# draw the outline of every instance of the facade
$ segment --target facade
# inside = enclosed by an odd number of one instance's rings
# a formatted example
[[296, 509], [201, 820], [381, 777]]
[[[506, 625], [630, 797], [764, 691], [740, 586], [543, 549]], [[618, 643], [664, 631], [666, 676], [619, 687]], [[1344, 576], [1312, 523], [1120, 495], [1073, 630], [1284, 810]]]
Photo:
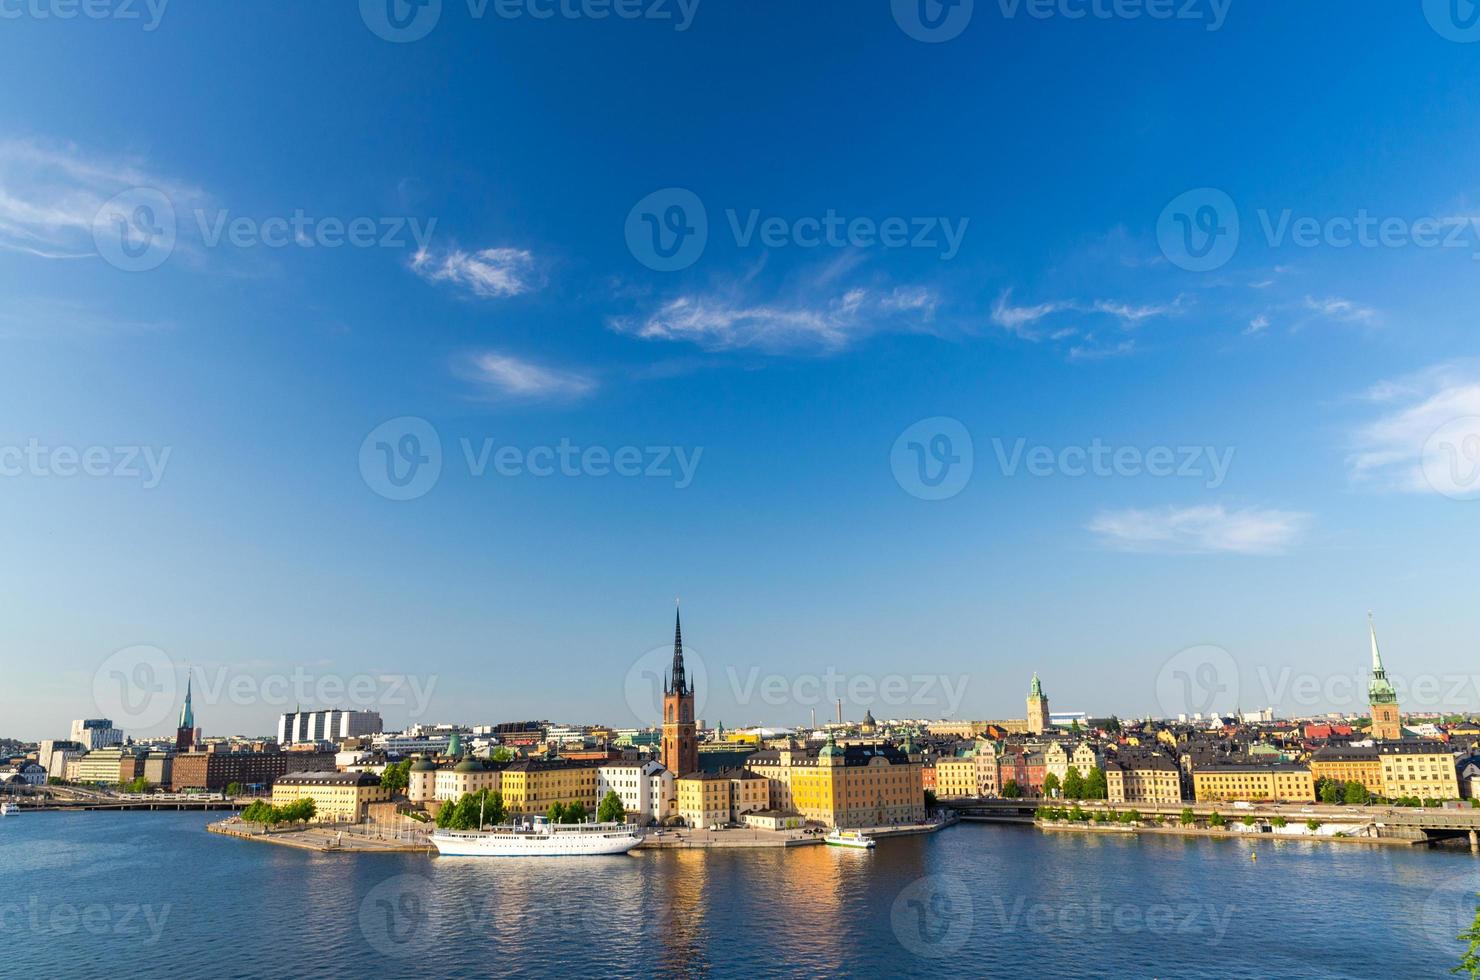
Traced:
[[820, 749], [795, 746], [757, 751], [747, 761], [747, 768], [769, 779], [770, 809], [799, 812], [809, 821], [837, 827], [859, 827], [918, 822], [925, 817], [922, 756], [885, 744], [839, 746], [831, 735]]
[[727, 773], [705, 773], [696, 771], [676, 778], [677, 803], [676, 812], [686, 826], [698, 828], [729, 824], [732, 820], [731, 795], [731, 780]]
[[800, 814], [773, 810], [752, 811], [744, 814], [742, 820], [745, 826], [757, 829], [773, 831], [800, 829], [804, 826], [805, 820]]
[[87, 753], [78, 759], [74, 782], [88, 784], [99, 784], [111, 786], [133, 780], [143, 774], [141, 754], [129, 746], [114, 745]]
[[1102, 767], [1102, 754], [1091, 744], [1086, 742], [1078, 745], [1074, 750], [1070, 759], [1070, 765], [1078, 769], [1081, 774], [1087, 774], [1093, 769]]
[[694, 690], [687, 682], [682, 651], [681, 623], [676, 610], [674, 652], [670, 673], [665, 682], [661, 751], [661, 763], [678, 777], [699, 771], [697, 731], [694, 715]]
[[936, 761], [935, 792], [940, 799], [959, 799], [976, 797], [979, 793], [979, 783], [974, 749], [967, 749], [954, 756], [943, 756]]
[[1369, 611], [1369, 629], [1371, 646], [1372, 676], [1369, 685], [1369, 701], [1371, 713], [1371, 738], [1378, 740], [1397, 740], [1403, 737], [1398, 701], [1395, 690], [1387, 678], [1381, 659], [1373, 623]]
[[1071, 759], [1069, 750], [1061, 743], [1055, 742], [1048, 747], [1043, 753], [1045, 762], [1045, 776], [1054, 774], [1061, 784], [1067, 775]]
[[80, 719], [73, 721], [71, 731], [71, 741], [81, 744], [85, 750], [90, 751], [123, 744], [123, 733], [115, 727], [110, 719]]
[[643, 822], [659, 822], [670, 814], [676, 795], [675, 776], [656, 760], [638, 761], [607, 761], [597, 768], [597, 795], [598, 801], [614, 790], [621, 799], [628, 816]]
[[270, 785], [279, 777], [289, 772], [324, 771], [333, 768], [334, 753], [266, 751], [216, 751], [212, 750], [177, 754], [172, 765], [170, 787], [176, 792], [187, 789], [222, 790], [234, 782], [245, 786]]
[[1461, 798], [1455, 756], [1449, 748], [1442, 743], [1412, 739], [1378, 744], [1376, 748], [1382, 771], [1382, 795], [1390, 799], [1405, 797], [1446, 800]]
[[298, 711], [281, 714], [278, 728], [278, 744], [283, 745], [320, 743], [376, 734], [382, 732], [383, 724], [380, 714], [374, 711], [326, 709], [317, 711]]
[[1285, 763], [1268, 765], [1260, 764], [1219, 763], [1195, 767], [1192, 773], [1195, 799], [1198, 803], [1225, 800], [1254, 802], [1269, 801], [1313, 802], [1315, 798], [1313, 778], [1309, 769], [1300, 765]]
[[556, 759], [526, 759], [510, 763], [502, 772], [499, 789], [510, 815], [543, 815], [555, 802], [564, 805], [580, 802], [591, 815], [595, 814], [599, 799], [596, 792], [597, 780], [597, 766], [591, 763]]
[[[455, 764], [435, 769], [432, 781], [432, 799], [441, 802], [455, 802], [467, 794], [488, 790], [501, 791], [502, 771], [509, 763], [487, 762], [470, 758], [465, 758]], [[410, 798], [410, 778], [412, 774], [408, 772], [408, 798]]]
[[1354, 781], [1362, 783], [1369, 792], [1378, 795], [1385, 795], [1381, 757], [1375, 747], [1326, 746], [1316, 751], [1311, 758], [1309, 763], [1313, 780], [1325, 779], [1345, 783]]
[[151, 751], [143, 757], [143, 766], [141, 774], [150, 785], [156, 787], [166, 787], [171, 786], [174, 754], [169, 752]]
[[1181, 801], [1181, 771], [1176, 762], [1159, 752], [1142, 754], [1129, 754], [1123, 758], [1108, 760], [1104, 765], [1108, 802], [1112, 804], [1173, 804]]
[[315, 819], [320, 822], [357, 822], [363, 818], [366, 809], [370, 804], [389, 801], [392, 793], [380, 785], [380, 778], [376, 774], [365, 772], [352, 772], [314, 771], [289, 773], [277, 778], [272, 787], [272, 804], [281, 806], [304, 798], [313, 799], [315, 806]]
[[1042, 686], [1035, 671], [1030, 685], [1030, 689], [1027, 699], [1027, 728], [1030, 733], [1041, 734], [1051, 729], [1049, 706], [1048, 698], [1043, 694]]
[[[977, 795], [981, 797], [995, 797], [999, 795], [999, 778], [998, 753], [996, 744], [986, 739], [977, 739], [974, 750], [975, 771], [977, 786]], [[908, 754], [909, 747], [907, 742], [906, 750]]]

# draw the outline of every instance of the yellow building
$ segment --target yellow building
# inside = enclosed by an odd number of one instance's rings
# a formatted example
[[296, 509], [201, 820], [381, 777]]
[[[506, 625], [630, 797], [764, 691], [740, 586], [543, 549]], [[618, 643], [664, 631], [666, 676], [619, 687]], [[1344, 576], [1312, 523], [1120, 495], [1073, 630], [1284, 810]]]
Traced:
[[677, 806], [675, 810], [686, 826], [699, 828], [728, 824], [732, 820], [731, 797], [731, 782], [729, 774], [694, 772], [676, 778]]
[[1199, 802], [1230, 800], [1255, 802], [1271, 801], [1313, 802], [1315, 798], [1313, 778], [1309, 769], [1300, 765], [1284, 763], [1268, 764], [1221, 763], [1195, 767], [1192, 774], [1195, 799]]
[[831, 736], [819, 750], [796, 746], [758, 751], [747, 758], [745, 767], [769, 779], [771, 809], [799, 812], [808, 819], [831, 827], [864, 827], [923, 821], [925, 815], [922, 760], [908, 740], [903, 749], [884, 743], [840, 747]]
[[739, 823], [743, 814], [769, 810], [769, 781], [766, 777], [748, 770], [728, 773], [731, 781], [731, 819]]
[[1382, 795], [1390, 799], [1405, 797], [1446, 800], [1460, 798], [1456, 759], [1451, 750], [1443, 743], [1415, 739], [1383, 743], [1376, 746], [1382, 773]]
[[365, 814], [365, 808], [372, 803], [389, 801], [392, 793], [380, 785], [380, 778], [376, 773], [362, 772], [290, 772], [278, 777], [273, 783], [271, 800], [274, 805], [280, 806], [306, 798], [313, 800], [315, 807], [315, 820], [321, 822], [358, 822]]
[[555, 803], [565, 804], [580, 803], [593, 815], [598, 805], [596, 764], [587, 762], [560, 760], [527, 759], [510, 763], [501, 773], [498, 787], [510, 815], [526, 815], [543, 814]]
[[974, 750], [968, 750], [961, 755], [939, 758], [936, 762], [936, 794], [939, 799], [949, 799], [974, 798], [979, 794], [979, 784]]
[[1182, 800], [1180, 769], [1172, 759], [1158, 752], [1145, 753], [1128, 753], [1119, 758], [1107, 760], [1104, 765], [1108, 802], [1114, 804], [1120, 803], [1175, 804]]
[[501, 790], [501, 774], [507, 763], [489, 763], [466, 758], [452, 766], [438, 769], [434, 776], [433, 799], [440, 802], [456, 801], [466, 794], [480, 792], [484, 790]]
[[1375, 747], [1326, 746], [1315, 752], [1310, 761], [1310, 769], [1314, 781], [1325, 779], [1342, 783], [1361, 782], [1370, 793], [1385, 796], [1382, 761]]

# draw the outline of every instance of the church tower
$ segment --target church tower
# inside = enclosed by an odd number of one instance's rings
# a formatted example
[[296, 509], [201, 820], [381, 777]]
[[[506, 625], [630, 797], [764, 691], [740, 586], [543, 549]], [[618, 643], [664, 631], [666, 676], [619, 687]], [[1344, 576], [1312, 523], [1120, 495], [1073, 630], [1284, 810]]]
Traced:
[[1041, 683], [1035, 671], [1030, 685], [1030, 689], [1027, 699], [1027, 726], [1030, 733], [1041, 734], [1049, 729], [1049, 705], [1047, 697], [1043, 693]]
[[191, 687], [190, 676], [187, 671], [187, 686], [177, 728], [175, 747], [176, 752], [188, 752], [193, 750], [195, 741], [195, 729], [191, 696]]
[[661, 748], [661, 761], [676, 777], [699, 771], [697, 737], [694, 713], [694, 692], [686, 677], [682, 649], [681, 622], [676, 609], [675, 618], [675, 634], [673, 659], [668, 679], [665, 683]]
[[1369, 630], [1371, 647], [1372, 675], [1369, 685], [1369, 702], [1371, 710], [1371, 738], [1378, 740], [1396, 740], [1402, 737], [1399, 706], [1395, 690], [1388, 680], [1382, 663], [1371, 614], [1369, 610]]

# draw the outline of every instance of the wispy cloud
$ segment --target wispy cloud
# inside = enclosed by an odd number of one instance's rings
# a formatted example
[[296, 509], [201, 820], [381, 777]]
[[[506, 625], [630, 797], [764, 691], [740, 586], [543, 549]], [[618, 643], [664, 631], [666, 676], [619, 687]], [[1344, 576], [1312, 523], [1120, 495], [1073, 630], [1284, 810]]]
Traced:
[[1370, 325], [1377, 323], [1380, 318], [1377, 310], [1344, 298], [1330, 297], [1319, 300], [1307, 295], [1303, 301], [1306, 309], [1326, 318], [1340, 322], [1357, 323]]
[[4, 140], [0, 142], [0, 248], [49, 259], [75, 259], [97, 256], [92, 229], [105, 203], [126, 190], [147, 188], [163, 194], [177, 210], [204, 202], [201, 190], [150, 171], [138, 161], [89, 154], [74, 146], [53, 146], [25, 140]]
[[[1171, 302], [1139, 304], [1107, 299], [1098, 299], [1088, 302], [1071, 299], [1052, 300], [1030, 305], [1016, 305], [1011, 302], [1012, 289], [1000, 293], [990, 312], [990, 321], [1025, 339], [1034, 340], [1042, 339], [1043, 335], [1036, 327], [1040, 322], [1067, 313], [1083, 316], [1101, 316], [1113, 318], [1123, 327], [1132, 328], [1152, 318], [1174, 316], [1183, 311], [1185, 297], [1179, 296]], [[1054, 330], [1048, 335], [1051, 339], [1063, 335], [1064, 330]]]
[[1269, 327], [1270, 323], [1269, 317], [1263, 314], [1258, 314], [1252, 318], [1244, 331], [1244, 335], [1252, 335], [1260, 333]]
[[871, 335], [886, 332], [918, 332], [931, 330], [940, 299], [935, 290], [921, 286], [861, 285], [828, 289], [842, 274], [835, 263], [779, 297], [760, 299], [750, 279], [705, 292], [681, 294], [661, 301], [656, 309], [640, 315], [610, 317], [607, 322], [611, 330], [646, 340], [688, 342], [712, 352], [752, 349], [767, 353], [836, 353]]
[[538, 269], [533, 255], [529, 250], [510, 247], [496, 247], [469, 253], [456, 249], [436, 254], [426, 248], [416, 252], [410, 262], [410, 268], [429, 282], [454, 284], [482, 298], [504, 298], [516, 296], [538, 289], [543, 285], [543, 278]]
[[1258, 555], [1283, 553], [1304, 534], [1310, 523], [1310, 516], [1300, 512], [1252, 508], [1229, 510], [1220, 504], [1179, 508], [1103, 510], [1087, 527], [1108, 547], [1124, 551], [1176, 553], [1226, 553]]
[[544, 366], [503, 352], [489, 350], [473, 353], [467, 357], [460, 373], [495, 396], [521, 400], [578, 400], [595, 392], [598, 384], [592, 376], [581, 372]]
[[[1089, 343], [1077, 344], [1070, 347], [1068, 354], [1069, 360], [1078, 361], [1099, 360], [1128, 355], [1134, 352], [1136, 341], [1128, 339], [1108, 346], [1093, 346]], [[1093, 336], [1086, 336], [1085, 341], [1093, 341]]]
[[[1383, 414], [1359, 427], [1351, 437], [1354, 448], [1347, 461], [1353, 481], [1382, 489], [1421, 493], [1466, 490], [1474, 475], [1464, 482], [1447, 468], [1452, 464], [1480, 466], [1480, 456], [1468, 451], [1480, 445], [1480, 362], [1466, 361], [1438, 365], [1405, 377], [1379, 382], [1364, 394], [1365, 401], [1384, 406]], [[1444, 459], [1442, 453], [1459, 451], [1472, 458]]]

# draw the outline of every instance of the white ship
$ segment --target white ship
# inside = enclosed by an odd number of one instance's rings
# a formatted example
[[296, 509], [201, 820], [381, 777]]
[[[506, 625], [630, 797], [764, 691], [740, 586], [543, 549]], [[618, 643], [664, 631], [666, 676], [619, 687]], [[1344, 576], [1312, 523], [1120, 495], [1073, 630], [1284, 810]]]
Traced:
[[430, 835], [431, 842], [442, 856], [491, 856], [498, 857], [600, 855], [623, 854], [637, 847], [643, 840], [642, 830], [634, 824], [612, 823], [550, 824], [542, 818], [536, 818], [532, 823], [498, 827], [480, 831], [437, 830]]
[[825, 843], [830, 846], [863, 849], [873, 849], [877, 844], [874, 839], [855, 831], [846, 831], [834, 828], [824, 839]]
[[7, 801], [8, 802], [0, 802], [0, 816], [7, 816], [18, 812], [18, 806]]

